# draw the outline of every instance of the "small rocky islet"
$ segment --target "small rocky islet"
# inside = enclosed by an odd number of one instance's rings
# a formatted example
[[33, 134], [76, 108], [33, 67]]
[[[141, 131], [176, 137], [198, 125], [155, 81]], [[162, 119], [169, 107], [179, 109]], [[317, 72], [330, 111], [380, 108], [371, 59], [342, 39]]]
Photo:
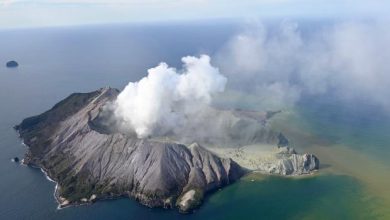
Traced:
[[8, 61], [6, 64], [6, 67], [9, 68], [15, 68], [19, 66], [18, 62], [17, 62], [13, 60], [12, 61]]
[[[232, 183], [253, 170], [243, 167], [232, 159], [223, 157], [198, 143], [187, 145], [170, 141], [157, 140], [150, 138], [141, 139], [121, 132], [102, 122], [102, 112], [106, 104], [116, 99], [119, 90], [107, 87], [88, 93], [74, 93], [57, 104], [51, 109], [39, 115], [27, 118], [15, 127], [23, 141], [28, 147], [23, 163], [34, 167], [38, 167], [45, 171], [49, 177], [57, 183], [55, 196], [61, 207], [89, 203], [102, 199], [113, 198], [124, 196], [130, 197], [149, 207], [178, 208], [179, 212], [188, 213], [200, 206], [205, 195]], [[283, 156], [262, 170], [262, 165], [259, 171], [273, 174], [286, 175], [298, 175], [309, 174], [319, 168], [319, 160], [312, 154], [297, 154], [292, 148], [288, 148], [288, 141], [283, 135], [277, 132], [268, 131], [258, 135], [282, 149]]]

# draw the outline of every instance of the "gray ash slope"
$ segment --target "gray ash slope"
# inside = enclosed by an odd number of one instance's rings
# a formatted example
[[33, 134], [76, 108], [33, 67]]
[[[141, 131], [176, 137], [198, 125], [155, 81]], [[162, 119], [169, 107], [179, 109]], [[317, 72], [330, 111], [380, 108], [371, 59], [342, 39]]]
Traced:
[[[121, 196], [130, 196], [151, 207], [172, 207], [178, 204], [181, 211], [188, 211], [198, 205], [205, 192], [211, 191], [228, 184], [239, 178], [247, 172], [231, 159], [220, 158], [204, 148], [196, 144], [187, 147], [180, 144], [141, 139], [130, 137], [120, 133], [101, 132], [93, 122], [98, 116], [104, 104], [114, 99], [119, 91], [114, 89], [106, 88], [95, 92], [83, 94], [79, 93], [73, 94], [56, 105], [50, 110], [38, 116], [25, 119], [21, 124], [15, 127], [19, 132], [29, 149], [24, 160], [25, 164], [37, 166], [45, 170], [50, 177], [58, 183], [57, 198], [63, 205], [76, 204], [102, 198]], [[195, 193], [188, 201], [181, 201], [181, 196], [192, 189]]]
[[[232, 183], [249, 171], [228, 158], [222, 158], [198, 144], [185, 145], [172, 142], [149, 139], [139, 139], [131, 135], [126, 135], [107, 126], [100, 122], [102, 111], [106, 103], [114, 100], [120, 91], [110, 88], [104, 88], [90, 93], [74, 93], [43, 114], [25, 119], [20, 125], [15, 126], [24, 142], [29, 147], [24, 160], [25, 164], [39, 167], [46, 171], [48, 176], [57, 182], [56, 198], [62, 206], [92, 202], [98, 199], [110, 198], [122, 196], [129, 196], [150, 207], [164, 207], [169, 208], [177, 206], [181, 212], [187, 212], [199, 206], [205, 194]], [[273, 141], [280, 139], [280, 135], [271, 134]], [[308, 164], [314, 168], [319, 167]]]

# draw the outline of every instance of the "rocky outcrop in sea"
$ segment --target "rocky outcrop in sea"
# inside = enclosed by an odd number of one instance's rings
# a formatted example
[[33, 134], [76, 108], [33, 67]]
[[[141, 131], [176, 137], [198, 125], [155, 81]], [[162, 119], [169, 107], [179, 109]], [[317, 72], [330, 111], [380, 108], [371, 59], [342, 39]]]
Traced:
[[19, 64], [15, 61], [11, 60], [13, 61], [9, 61], [6, 63], [6, 67], [9, 68], [15, 68], [19, 66]]

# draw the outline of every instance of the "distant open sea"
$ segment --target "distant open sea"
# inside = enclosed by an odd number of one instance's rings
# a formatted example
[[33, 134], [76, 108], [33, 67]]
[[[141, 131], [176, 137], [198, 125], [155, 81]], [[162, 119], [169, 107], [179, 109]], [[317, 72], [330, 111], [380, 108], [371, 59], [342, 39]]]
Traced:
[[[41, 113], [49, 108], [72, 92], [88, 92], [107, 85], [121, 89], [130, 81], [137, 81], [146, 74], [146, 70], [164, 61], [173, 66], [178, 66], [182, 56], [206, 53], [212, 55], [235, 33], [240, 30], [239, 25], [220, 22], [211, 24], [204, 23], [145, 25], [123, 25], [55, 28], [20, 30], [0, 30], [0, 215], [0, 219], [177, 219], [390, 219], [390, 163], [388, 159], [390, 155], [390, 120], [386, 113], [373, 106], [368, 106], [361, 103], [346, 103], [328, 96], [321, 98], [304, 98], [296, 108], [275, 118], [275, 127], [285, 132], [296, 149], [317, 154], [322, 164], [321, 171], [316, 175], [300, 178], [287, 178], [254, 174], [246, 177], [206, 198], [205, 202], [195, 213], [188, 215], [179, 214], [176, 210], [152, 209], [143, 206], [131, 199], [125, 198], [107, 201], [100, 201], [92, 205], [74, 207], [58, 210], [56, 202], [53, 196], [54, 183], [47, 180], [41, 171], [11, 162], [11, 158], [17, 156], [22, 159], [26, 149], [12, 128], [24, 118]], [[17, 60], [21, 66], [14, 69], [7, 69], [4, 64], [10, 60]]]

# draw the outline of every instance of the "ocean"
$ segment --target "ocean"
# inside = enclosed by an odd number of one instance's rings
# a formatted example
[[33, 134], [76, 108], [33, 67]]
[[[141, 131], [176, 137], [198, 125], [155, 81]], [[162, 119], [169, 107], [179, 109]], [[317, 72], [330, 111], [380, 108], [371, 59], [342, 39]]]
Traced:
[[[121, 89], [130, 81], [137, 81], [146, 74], [146, 70], [162, 61], [178, 67], [182, 56], [206, 53], [212, 55], [235, 33], [240, 30], [239, 25], [221, 22], [210, 24], [205, 23], [140, 25], [131, 24], [50, 28], [22, 30], [0, 30], [0, 65], [0, 87], [0, 219], [389, 219], [390, 189], [390, 163], [387, 159], [390, 155], [390, 119], [385, 111], [362, 103], [347, 103], [332, 96], [302, 99], [295, 108], [275, 118], [275, 127], [283, 131], [291, 139], [291, 143], [299, 150], [315, 153], [321, 160], [321, 171], [315, 175], [297, 178], [289, 178], [252, 174], [206, 198], [203, 205], [194, 214], [182, 215], [175, 210], [151, 209], [141, 205], [132, 199], [124, 198], [98, 202], [92, 205], [73, 207], [58, 210], [53, 194], [55, 184], [49, 181], [40, 170], [20, 165], [10, 161], [15, 156], [22, 158], [26, 150], [13, 127], [26, 117], [38, 114], [48, 109], [72, 92], [88, 92], [107, 85]], [[17, 60], [21, 66], [14, 69], [7, 69], [4, 64], [9, 60]]]

